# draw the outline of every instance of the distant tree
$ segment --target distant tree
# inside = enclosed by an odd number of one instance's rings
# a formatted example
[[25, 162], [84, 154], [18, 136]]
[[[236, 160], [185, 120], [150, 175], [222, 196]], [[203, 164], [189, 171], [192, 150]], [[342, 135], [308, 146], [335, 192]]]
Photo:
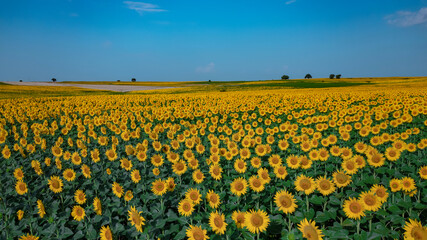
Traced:
[[120, 80], [117, 80], [117, 82], [120, 82]]
[[340, 79], [341, 78], [341, 74], [337, 74], [336, 77], [336, 79]]
[[330, 79], [334, 79], [335, 75], [334, 74], [330, 74], [329, 77]]
[[51, 78], [52, 82], [56, 82], [56, 78], [52, 78], [52, 80]]
[[306, 74], [305, 79], [311, 79], [312, 78], [311, 74]]
[[208, 80], [209, 84], [211, 81], [212, 80]]
[[290, 77], [288, 75], [284, 75], [280, 78], [283, 80], [288, 80]]
[[136, 82], [136, 79], [134, 78], [131, 79], [132, 82]]
[[23, 80], [19, 80], [19, 82], [23, 82]]

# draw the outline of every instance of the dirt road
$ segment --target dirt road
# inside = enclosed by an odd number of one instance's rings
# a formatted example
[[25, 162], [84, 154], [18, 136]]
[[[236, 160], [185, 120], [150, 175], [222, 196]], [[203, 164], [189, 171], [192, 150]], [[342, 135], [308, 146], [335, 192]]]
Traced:
[[39, 86], [60, 87], [75, 87], [91, 89], [103, 90], [121, 92], [140, 91], [144, 90], [148, 90], [163, 89], [170, 88], [172, 87], [167, 87], [147, 86], [125, 85], [105, 85], [83, 84], [67, 84], [63, 83], [43, 82], [20, 82], [4, 81], [3, 83], [14, 85], [29, 86]]

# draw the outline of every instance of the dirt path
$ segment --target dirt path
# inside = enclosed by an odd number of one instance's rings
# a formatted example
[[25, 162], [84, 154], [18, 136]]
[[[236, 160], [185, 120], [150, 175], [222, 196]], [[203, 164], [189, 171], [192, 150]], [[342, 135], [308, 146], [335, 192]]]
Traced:
[[104, 85], [82, 84], [67, 84], [63, 83], [43, 82], [19, 82], [6, 81], [2, 82], [10, 85], [31, 86], [38, 86], [61, 87], [75, 87], [91, 89], [103, 90], [121, 92], [139, 91], [146, 90], [164, 89], [169, 88], [173, 88], [171, 87], [146, 86], [124, 85]]

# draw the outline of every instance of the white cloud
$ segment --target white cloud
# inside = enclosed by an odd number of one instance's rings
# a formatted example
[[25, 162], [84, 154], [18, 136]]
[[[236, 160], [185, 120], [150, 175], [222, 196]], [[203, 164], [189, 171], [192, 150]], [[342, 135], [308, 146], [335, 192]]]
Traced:
[[126, 4], [129, 9], [137, 11], [139, 14], [143, 14], [145, 12], [162, 12], [167, 11], [167, 10], [159, 8], [160, 7], [154, 4], [141, 2], [125, 1], [122, 3]]
[[286, 4], [288, 5], [294, 3], [298, 0], [290, 0], [285, 3]]
[[420, 24], [427, 23], [427, 7], [423, 8], [422, 8], [418, 11], [413, 12], [409, 11], [399, 11], [392, 15], [386, 16], [385, 18], [389, 24], [398, 26], [403, 27], [407, 27]]
[[212, 61], [211, 63], [210, 63], [205, 66], [201, 66], [196, 68], [196, 72], [201, 73], [208, 73], [214, 71], [215, 65]]

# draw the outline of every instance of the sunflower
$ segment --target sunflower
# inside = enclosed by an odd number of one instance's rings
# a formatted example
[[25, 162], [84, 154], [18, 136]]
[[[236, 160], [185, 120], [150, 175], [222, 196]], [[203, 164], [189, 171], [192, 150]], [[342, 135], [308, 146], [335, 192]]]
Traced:
[[72, 169], [66, 169], [65, 171], [64, 169], [63, 175], [64, 179], [70, 182], [70, 181], [74, 181], [76, 177], [76, 174], [74, 170]]
[[134, 183], [138, 183], [141, 179], [140, 171], [136, 169], [134, 169], [131, 173], [131, 178]]
[[146, 152], [140, 151], [138, 152], [137, 152], [136, 156], [139, 161], [142, 162], [146, 160], [147, 158], [147, 156]]
[[247, 182], [244, 178], [240, 177], [235, 179], [234, 180], [234, 181], [230, 184], [231, 192], [236, 195], [239, 196], [243, 195], [246, 193], [247, 189]]
[[91, 171], [89, 167], [90, 166], [88, 166], [85, 164], [83, 164], [81, 168], [82, 174], [83, 174], [85, 178], [91, 178]]
[[28, 192], [27, 184], [24, 181], [20, 180], [16, 182], [15, 188], [16, 192], [20, 195], [22, 195]]
[[386, 188], [385, 187], [381, 185], [375, 184], [375, 185], [371, 187], [370, 192], [374, 194], [378, 197], [381, 202], [382, 203], [386, 202], [389, 195]]
[[310, 141], [303, 141], [300, 146], [301, 150], [302, 150], [305, 152], [311, 151], [309, 150], [313, 147], [312, 146]]
[[240, 158], [243, 159], [249, 159], [251, 155], [251, 153], [249, 149], [247, 148], [243, 148], [239, 150], [240, 154]]
[[178, 208], [178, 212], [182, 215], [187, 217], [191, 215], [194, 210], [194, 205], [192, 201], [186, 198], [179, 202]]
[[249, 186], [252, 190], [256, 192], [260, 192], [264, 190], [264, 181], [259, 178], [258, 176], [254, 175], [249, 178]]
[[304, 238], [308, 239], [309, 240], [322, 240], [324, 235], [323, 235], [321, 230], [315, 225], [317, 223], [314, 221], [308, 220], [305, 218], [298, 224], [298, 228], [302, 233]]
[[18, 180], [23, 180], [24, 176], [24, 172], [22, 171], [22, 167], [18, 168], [17, 167], [14, 171], [14, 173], [13, 173], [15, 178]]
[[124, 198], [124, 199], [127, 203], [128, 202], [133, 199], [133, 192], [130, 190], [129, 190], [125, 193]]
[[409, 177], [405, 177], [401, 179], [401, 186], [402, 190], [406, 192], [410, 192], [416, 189], [415, 183], [414, 179], [413, 179]]
[[145, 225], [145, 219], [141, 215], [142, 212], [137, 210], [136, 209], [134, 206], [131, 206], [130, 210], [128, 210], [128, 219], [133, 227], [134, 225], [135, 227], [138, 230], [136, 231], [142, 232], [142, 226]]
[[113, 236], [110, 228], [108, 224], [107, 226], [102, 226], [100, 230], [100, 239], [103, 240], [112, 240], [113, 238]]
[[399, 151], [403, 151], [406, 147], [406, 143], [404, 141], [400, 140], [397, 140], [393, 142], [392, 145], [395, 149]]
[[251, 160], [251, 164], [253, 168], [260, 168], [261, 166], [261, 159], [258, 157], [253, 157]]
[[17, 216], [19, 221], [22, 220], [22, 219], [24, 215], [24, 211], [22, 210], [18, 210], [17, 212]]
[[27, 235], [23, 235], [19, 237], [19, 240], [37, 240], [40, 238], [34, 235], [30, 235], [28, 232]]
[[186, 230], [186, 234], [189, 240], [202, 240], [209, 239], [209, 236], [207, 236], [207, 230], [206, 230], [199, 226], [196, 226], [190, 225], [190, 227]]
[[389, 184], [390, 186], [391, 191], [394, 192], [400, 191], [402, 188], [401, 180], [397, 179], [393, 178], [395, 179], [390, 180]]
[[232, 218], [235, 223], [238, 229], [239, 228], [243, 228], [245, 223], [245, 213], [240, 211], [234, 211], [232, 215]]
[[330, 180], [325, 177], [321, 176], [316, 181], [316, 187], [319, 192], [323, 195], [325, 196], [330, 194], [334, 192], [336, 188], [334, 182]]
[[71, 215], [74, 219], [74, 220], [79, 221], [83, 220], [85, 216], [85, 212], [84, 208], [80, 207], [82, 206], [75, 205], [77, 206], [74, 206], [72, 210]]
[[51, 148], [52, 154], [56, 157], [61, 157], [63, 153], [62, 148], [61, 148], [58, 146], [54, 146]]
[[280, 156], [276, 154], [271, 155], [268, 159], [268, 163], [269, 161], [270, 166], [274, 168], [280, 166], [282, 164], [282, 160]]
[[353, 153], [351, 149], [347, 147], [343, 147], [342, 149], [341, 147], [341, 155], [340, 155], [343, 160], [345, 160], [350, 159], [353, 155]]
[[80, 204], [80, 205], [85, 203], [86, 201], [86, 197], [85, 193], [81, 190], [79, 189], [78, 191], [77, 189], [74, 195], [74, 198], [77, 203]]
[[194, 188], [189, 188], [191, 189], [188, 189], [185, 195], [186, 198], [192, 201], [194, 205], [196, 205], [200, 203], [202, 199], [202, 196], [199, 190]]
[[116, 149], [109, 149], [105, 151], [105, 155], [106, 155], [109, 161], [113, 161], [117, 159], [117, 154], [115, 150]]
[[343, 210], [348, 218], [356, 219], [360, 219], [361, 217], [365, 216], [365, 212], [364, 214], [365, 208], [364, 203], [359, 200], [358, 200], [355, 198], [349, 198], [347, 201], [346, 199], [343, 205]]
[[184, 174], [187, 170], [187, 166], [183, 160], [180, 160], [174, 163], [173, 164], [172, 168], [174, 173], [178, 175], [180, 175]]
[[247, 165], [245, 161], [241, 159], [237, 159], [234, 163], [234, 170], [235, 168], [236, 172], [241, 173], [245, 173], [247, 168]]
[[285, 166], [279, 166], [275, 168], [274, 167], [274, 172], [277, 178], [281, 179], [285, 179], [288, 174], [287, 170]]
[[347, 159], [342, 162], [341, 166], [346, 173], [351, 175], [355, 174], [358, 170], [358, 164], [352, 159]]
[[359, 153], [364, 153], [367, 149], [367, 145], [365, 143], [361, 142], [357, 142], [354, 146], [355, 150]]
[[93, 203], [94, 211], [95, 211], [97, 215], [102, 215], [102, 207], [100, 199], [97, 197], [95, 197], [93, 201]]
[[379, 197], [373, 193], [371, 192], [362, 192], [359, 197], [359, 201], [363, 202], [364, 205], [366, 210], [371, 211], [376, 211], [380, 208], [382, 203]]
[[100, 161], [99, 154], [99, 150], [97, 149], [95, 149], [90, 152], [91, 158], [94, 163], [96, 163]]
[[422, 166], [418, 172], [419, 174], [422, 179], [427, 179], [427, 166], [423, 166], [423, 168]]
[[60, 158], [56, 158], [55, 161], [56, 168], [60, 170], [61, 168], [62, 170], [62, 163]]
[[339, 187], [344, 187], [350, 184], [351, 182], [351, 176], [350, 176], [346, 174], [342, 171], [338, 171], [333, 173], [333, 180], [336, 186]]
[[255, 148], [255, 153], [260, 157], [261, 157], [267, 154], [267, 150], [266, 146], [259, 144], [261, 145], [257, 145]]
[[297, 191], [302, 191], [307, 195], [313, 193], [316, 187], [315, 180], [314, 182], [313, 178], [305, 176], [304, 174], [300, 174], [302, 175], [298, 176], [294, 183], [295, 186]]
[[408, 143], [406, 147], [406, 150], [410, 152], [415, 152], [417, 149], [417, 145], [413, 143]]
[[289, 146], [289, 142], [288, 144], [287, 140], [279, 140], [278, 145], [280, 150], [285, 151]]
[[341, 148], [339, 146], [335, 145], [331, 147], [330, 150], [331, 155], [338, 157], [341, 155]]
[[167, 189], [166, 182], [160, 179], [157, 179], [156, 181], [152, 183], [152, 192], [156, 195], [161, 196], [166, 193]]
[[209, 218], [209, 224], [214, 232], [219, 235], [221, 235], [225, 233], [227, 224], [225, 221], [225, 217], [224, 214], [220, 214], [217, 212], [211, 212]]
[[251, 233], [255, 233], [264, 232], [267, 228], [269, 224], [270, 220], [267, 214], [264, 210], [256, 210], [258, 211], [253, 210], [249, 210], [249, 211], [245, 213], [245, 225]]
[[264, 184], [268, 184], [271, 180], [271, 178], [269, 174], [268, 169], [264, 168], [259, 168], [261, 169], [258, 169], [257, 173], [260, 179]]
[[276, 193], [274, 199], [276, 204], [280, 211], [284, 212], [286, 214], [295, 212], [296, 208], [298, 207], [295, 202], [297, 202], [296, 201], [293, 195], [290, 193], [284, 190], [282, 190]]
[[303, 169], [308, 169], [312, 166], [313, 160], [310, 159], [303, 155], [299, 157], [299, 162], [300, 166], [299, 167]]
[[176, 184], [175, 186], [174, 178], [170, 177], [166, 180], [166, 185], [167, 191], [171, 192], [174, 191]]
[[219, 207], [220, 203], [220, 196], [218, 194], [211, 190], [210, 189], [206, 195], [206, 199], [208, 202], [210, 207], [215, 209]]
[[115, 182], [112, 184], [112, 188], [114, 195], [115, 195], [119, 198], [121, 198], [121, 196], [122, 196], [124, 192], [123, 188], [119, 183]]
[[198, 169], [194, 171], [192, 175], [193, 181], [197, 183], [198, 184], [202, 183], [205, 177], [203, 173]]
[[377, 153], [372, 154], [374, 155], [368, 156], [367, 160], [369, 164], [370, 165], [374, 167], [380, 167], [384, 165], [385, 161], [383, 154]]
[[78, 152], [74, 152], [71, 157], [71, 160], [74, 165], [80, 165], [82, 161], [82, 160]]
[[63, 188], [63, 183], [61, 179], [57, 176], [51, 176], [49, 180], [48, 179], [48, 183], [50, 190], [54, 192], [54, 193], [58, 193], [62, 192]]
[[427, 239], [427, 227], [423, 227], [423, 226], [420, 221], [409, 219], [410, 220], [405, 222], [404, 231], [405, 229], [404, 238], [406, 240], [415, 240], [415, 239], [419, 240], [423, 240]]
[[42, 201], [43, 200], [38, 199], [40, 200], [37, 200], [37, 203], [38, 213], [41, 218], [43, 218], [45, 214], [46, 214], [44, 205]]
[[298, 157], [294, 155], [290, 155], [286, 160], [288, 167], [293, 168], [291, 169], [296, 169], [300, 166], [300, 162], [298, 161], [300, 161], [299, 157]]
[[188, 160], [188, 166], [192, 169], [194, 170], [198, 168], [199, 164], [199, 163], [197, 159], [193, 158], [193, 159]]
[[124, 158], [120, 160], [121, 165], [120, 165], [122, 169], [126, 169], [124, 170], [129, 171], [131, 170], [133, 165], [132, 166], [132, 161], [127, 159], [128, 158]]
[[390, 147], [386, 149], [385, 153], [385, 157], [390, 161], [395, 161], [399, 159], [400, 157], [401, 152], [394, 148], [394, 147]]
[[223, 170], [222, 169], [218, 164], [215, 164], [210, 166], [210, 171], [209, 171], [213, 179], [214, 178], [216, 180], [220, 180], [222, 178], [222, 174], [221, 174]]

